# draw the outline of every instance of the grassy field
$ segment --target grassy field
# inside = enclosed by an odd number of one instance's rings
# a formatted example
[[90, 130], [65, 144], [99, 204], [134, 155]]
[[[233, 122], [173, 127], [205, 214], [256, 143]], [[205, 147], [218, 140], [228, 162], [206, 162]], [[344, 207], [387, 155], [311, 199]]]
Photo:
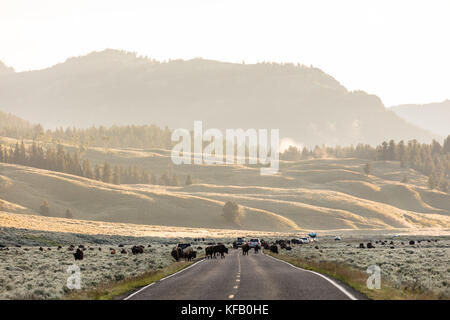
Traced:
[[[190, 264], [182, 262], [176, 263], [169, 253], [177, 242], [191, 241], [200, 256], [204, 247], [211, 242], [228, 242], [230, 238], [206, 238], [197, 242], [192, 238], [171, 237], [173, 238], [151, 236], [143, 237], [108, 235], [79, 234], [59, 232], [39, 231], [11, 228], [0, 228], [0, 295], [0, 299], [111, 299], [177, 271]], [[81, 274], [81, 290], [70, 290], [67, 286], [67, 280], [70, 275], [66, 270], [73, 265], [79, 266]], [[84, 257], [82, 261], [75, 261], [73, 251], [67, 250], [71, 244], [77, 247], [81, 245], [85, 246]], [[132, 255], [131, 247], [135, 245], [141, 245], [145, 247], [143, 254]], [[115, 249], [115, 254], [111, 254], [111, 249]], [[124, 249], [127, 253], [120, 253]]]
[[[100, 229], [86, 229], [84, 233], [77, 233], [46, 231], [1, 227], [0, 232], [0, 299], [114, 299], [123, 297], [131, 291], [185, 268], [189, 263], [183, 262], [175, 263], [170, 254], [172, 247], [179, 242], [191, 242], [201, 257], [204, 248], [211, 243], [223, 242], [229, 246], [233, 238], [240, 231], [225, 233], [215, 230], [200, 234], [194, 228], [188, 236], [187, 231], [184, 238], [177, 236], [177, 231], [172, 229], [156, 231], [149, 229], [145, 234], [141, 229], [141, 236], [131, 236], [132, 224], [129, 229], [113, 228], [120, 231], [121, 235], [107, 234], [95, 234], [89, 232]], [[378, 234], [353, 236], [349, 234], [336, 241], [330, 236], [322, 236], [318, 242], [305, 245], [292, 245], [292, 250], [280, 250], [280, 254], [274, 256], [306, 269], [313, 270], [344, 282], [373, 299], [450, 299], [450, 236], [408, 235], [396, 237]], [[365, 272], [370, 265], [378, 265], [381, 269], [382, 285], [381, 290], [369, 290], [365, 284], [369, 275]], [[81, 290], [70, 290], [67, 286], [68, 273], [67, 268], [75, 264], [81, 269]], [[259, 237], [271, 241], [282, 238], [290, 238], [293, 234], [281, 234], [267, 233], [263, 234], [241, 232], [248, 237]], [[84, 260], [74, 261], [73, 252], [68, 250], [69, 245], [86, 247]], [[145, 249], [143, 254], [132, 255], [131, 250], [132, 245], [143, 245]], [[374, 243], [375, 249], [359, 249], [359, 243]], [[115, 225], [111, 223], [104, 226], [111, 228]], [[199, 234], [204, 235], [203, 239], [197, 239]], [[409, 244], [410, 239], [415, 241], [414, 245]], [[45, 218], [48, 222], [56, 218]], [[116, 254], [111, 254], [111, 249], [115, 250]], [[120, 253], [122, 249], [126, 250], [125, 254]]]
[[[450, 299], [450, 237], [430, 237], [416, 236], [400, 237], [366, 236], [364, 237], [345, 237], [344, 240], [338, 241], [325, 237], [316, 243], [305, 245], [293, 245], [291, 251], [281, 250], [280, 254], [272, 254], [276, 257], [302, 268], [319, 272], [341, 281], [349, 285], [373, 299]], [[368, 267], [376, 264], [381, 270], [381, 289], [371, 290], [367, 288], [366, 282], [369, 275], [366, 271]], [[372, 249], [358, 249], [360, 242], [366, 246], [369, 241], [376, 247]], [[414, 245], [409, 244], [410, 239], [414, 241]], [[385, 241], [385, 246], [380, 242]]]

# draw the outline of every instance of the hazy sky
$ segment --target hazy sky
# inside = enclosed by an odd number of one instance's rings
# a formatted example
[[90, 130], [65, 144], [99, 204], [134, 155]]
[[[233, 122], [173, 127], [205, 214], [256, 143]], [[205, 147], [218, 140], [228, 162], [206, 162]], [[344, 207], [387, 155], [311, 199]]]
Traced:
[[450, 98], [450, 1], [378, 0], [373, 1], [355, 0], [273, 1], [227, 0], [141, 0], [0, 0], [0, 60], [19, 71], [48, 67], [69, 57], [107, 48], [124, 49], [158, 59], [201, 57], [226, 61], [252, 63], [262, 61], [298, 62], [318, 67], [334, 77], [349, 89], [361, 89], [378, 95], [388, 107], [394, 104], [435, 102]]

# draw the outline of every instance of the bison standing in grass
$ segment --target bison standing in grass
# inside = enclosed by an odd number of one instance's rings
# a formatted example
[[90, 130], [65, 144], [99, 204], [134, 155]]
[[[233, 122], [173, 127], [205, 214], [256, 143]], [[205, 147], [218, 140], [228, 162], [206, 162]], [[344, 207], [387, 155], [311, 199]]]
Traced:
[[144, 252], [144, 248], [141, 244], [141, 246], [133, 246], [132, 249], [131, 248], [133, 254], [143, 254]]
[[182, 257], [182, 252], [181, 248], [178, 248], [176, 247], [172, 249], [171, 256], [178, 262]]
[[274, 245], [271, 245], [270, 248], [269, 248], [272, 253], [274, 253], [278, 254], [278, 247], [275, 243]]
[[83, 251], [78, 248], [74, 254], [73, 253], [75, 260], [83, 260], [84, 255]]
[[171, 256], [177, 261], [178, 261], [183, 258], [187, 261], [191, 261], [191, 260], [196, 258], [196, 252], [193, 248], [193, 247], [189, 245], [184, 247], [184, 249], [183, 250], [182, 246], [178, 245], [172, 249]]
[[182, 255], [186, 261], [190, 261], [195, 258], [196, 258], [196, 253], [192, 247], [190, 246], [182, 250]]

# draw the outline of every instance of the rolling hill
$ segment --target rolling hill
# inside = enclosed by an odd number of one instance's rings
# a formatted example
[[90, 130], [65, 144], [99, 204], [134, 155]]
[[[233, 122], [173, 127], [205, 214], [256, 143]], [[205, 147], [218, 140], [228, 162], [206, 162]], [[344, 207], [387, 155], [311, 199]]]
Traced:
[[289, 137], [299, 143], [311, 146], [324, 144], [331, 145], [345, 145], [361, 143], [375, 144], [388, 139], [429, 141], [436, 136], [405, 121], [391, 111], [386, 109], [378, 97], [361, 92], [350, 92], [331, 76], [316, 68], [290, 64], [261, 63], [248, 65], [222, 62], [200, 59], [159, 62], [130, 53], [114, 50], [107, 50], [69, 59], [48, 69], [5, 74], [0, 78], [0, 110], [11, 112], [29, 121], [49, 127], [66, 126], [87, 127], [93, 125], [155, 124], [172, 128], [193, 128], [193, 120], [203, 120], [205, 128], [280, 128], [280, 137]]
[[[8, 164], [0, 164], [0, 197], [3, 201], [1, 210], [21, 214], [38, 214], [39, 207], [43, 200], [47, 200], [50, 206], [50, 217], [64, 217], [66, 209], [70, 209], [76, 219], [167, 226], [236, 229], [222, 217], [222, 207], [226, 201], [233, 200], [244, 207], [246, 213], [239, 228], [250, 230], [292, 232], [310, 230], [401, 230], [450, 229], [450, 194], [427, 189], [427, 178], [411, 169], [401, 169], [398, 162], [374, 162], [371, 176], [363, 174], [364, 161], [356, 159], [319, 159], [293, 162], [282, 161], [279, 175], [271, 176], [260, 176], [257, 169], [244, 166], [177, 166], [172, 168], [180, 177], [188, 173], [194, 176], [194, 185], [173, 187], [146, 185], [112, 185], [67, 174]], [[117, 164], [133, 162], [160, 172], [167, 168], [170, 162], [169, 150], [111, 150], [107, 153], [93, 148], [88, 151], [89, 157], [94, 162], [110, 161]], [[399, 183], [405, 173], [409, 175], [409, 183]]]
[[395, 106], [389, 109], [395, 112], [395, 113], [409, 122], [420, 127], [440, 135], [446, 138], [450, 133], [450, 100], [447, 100], [440, 103], [433, 103], [421, 105], [410, 104]]

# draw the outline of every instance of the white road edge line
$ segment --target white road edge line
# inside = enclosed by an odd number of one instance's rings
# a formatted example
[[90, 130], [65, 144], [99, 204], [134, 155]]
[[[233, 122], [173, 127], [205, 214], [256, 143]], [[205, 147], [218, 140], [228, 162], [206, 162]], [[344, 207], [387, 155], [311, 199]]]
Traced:
[[358, 300], [355, 296], [350, 293], [343, 287], [331, 279], [327, 277], [320, 273], [314, 271], [303, 269], [287, 262], [276, 258], [269, 255], [263, 253], [264, 255], [269, 257], [273, 259], [284, 263], [289, 265], [294, 268], [304, 271], [312, 273], [317, 275], [323, 278], [329, 282], [337, 288], [349, 298], [352, 300]]
[[157, 281], [153, 282], [146, 286], [133, 293], [122, 300], [128, 300], [137, 294], [150, 287], [156, 283], [167, 279], [189, 269], [202, 262], [206, 260], [203, 259], [199, 261], [177, 272], [167, 276]]

